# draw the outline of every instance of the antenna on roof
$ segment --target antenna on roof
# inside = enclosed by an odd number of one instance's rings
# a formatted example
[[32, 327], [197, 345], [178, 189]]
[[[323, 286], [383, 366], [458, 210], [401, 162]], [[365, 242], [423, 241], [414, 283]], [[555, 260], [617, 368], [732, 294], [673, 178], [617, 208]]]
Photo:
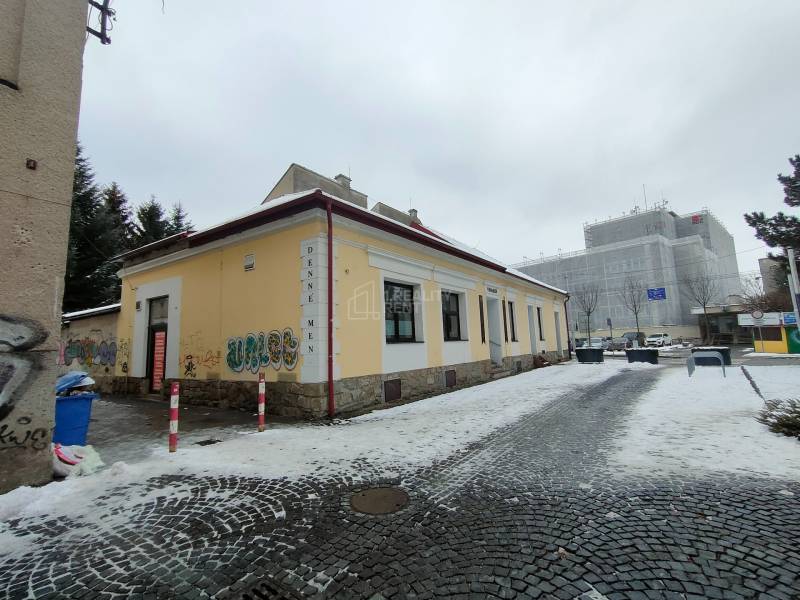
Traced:
[[647, 210], [647, 205], [646, 188], [644, 182], [642, 185], [643, 189], [643, 193], [645, 206], [645, 210]]

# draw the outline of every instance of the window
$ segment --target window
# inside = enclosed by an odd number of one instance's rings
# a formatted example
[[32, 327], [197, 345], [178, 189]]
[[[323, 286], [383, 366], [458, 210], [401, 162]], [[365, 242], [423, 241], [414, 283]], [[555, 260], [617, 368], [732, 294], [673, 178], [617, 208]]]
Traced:
[[168, 320], [169, 305], [167, 296], [150, 299], [149, 304], [149, 323], [151, 327], [157, 325], [163, 325], [167, 324]]
[[386, 282], [384, 286], [385, 302], [385, 313], [386, 343], [415, 342], [414, 293], [413, 286]]
[[517, 340], [515, 319], [514, 304], [511, 300], [508, 303], [508, 308], [510, 321], [511, 339], [512, 342], [516, 342]]
[[758, 342], [765, 341], [783, 341], [781, 327], [762, 327], [758, 332], [755, 327], [753, 332], [754, 341]]
[[[536, 308], [537, 312], [537, 317], [539, 336], [540, 341], [544, 341], [543, 331], [542, 324], [542, 310], [541, 306]], [[577, 322], [576, 320], [576, 324], [577, 326]]]
[[486, 343], [485, 329], [484, 316], [484, 307], [482, 295], [478, 295], [479, 305], [480, 328], [481, 332], [481, 343], [484, 344]]
[[506, 310], [506, 302], [504, 298], [502, 301], [502, 313], [503, 321], [504, 337], [506, 344], [508, 341], [507, 317]]
[[454, 341], [461, 340], [460, 316], [459, 305], [459, 298], [458, 294], [449, 292], [442, 292], [441, 296], [442, 300], [442, 313], [444, 332], [444, 341]]

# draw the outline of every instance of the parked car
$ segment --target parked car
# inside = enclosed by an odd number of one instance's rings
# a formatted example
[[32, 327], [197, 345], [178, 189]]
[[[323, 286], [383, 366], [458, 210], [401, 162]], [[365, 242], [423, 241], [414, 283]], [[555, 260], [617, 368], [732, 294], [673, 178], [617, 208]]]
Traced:
[[575, 344], [575, 348], [581, 348], [586, 346], [587, 340], [586, 338], [575, 338], [574, 342]]
[[604, 338], [600, 337], [590, 337], [589, 340], [588, 347], [593, 348], [604, 349]]
[[653, 347], [659, 347], [672, 345], [672, 339], [670, 334], [666, 333], [655, 333], [647, 337], [645, 342], [646, 346]]
[[615, 337], [609, 342], [607, 350], [615, 351], [624, 350], [630, 346], [632, 342], [628, 338], [624, 337]]
[[645, 342], [646, 338], [643, 332], [627, 332], [622, 335], [631, 342], [628, 347], [633, 347], [633, 342], [636, 341], [640, 347], [645, 346]]

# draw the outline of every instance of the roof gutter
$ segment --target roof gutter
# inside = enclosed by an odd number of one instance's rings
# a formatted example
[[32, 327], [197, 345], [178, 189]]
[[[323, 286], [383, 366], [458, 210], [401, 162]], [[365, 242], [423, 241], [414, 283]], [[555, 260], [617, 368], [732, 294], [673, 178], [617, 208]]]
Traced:
[[185, 238], [190, 248], [199, 246], [246, 230], [270, 222], [316, 208], [342, 216], [349, 219], [424, 245], [467, 261], [541, 287], [560, 293], [565, 292], [541, 282], [536, 283], [508, 271], [505, 266], [464, 251], [419, 230], [405, 226], [367, 211], [324, 193], [317, 188], [307, 194], [278, 205], [272, 208], [267, 208], [206, 230], [194, 233], [183, 232], [115, 257], [124, 261], [154, 250], [159, 249]]

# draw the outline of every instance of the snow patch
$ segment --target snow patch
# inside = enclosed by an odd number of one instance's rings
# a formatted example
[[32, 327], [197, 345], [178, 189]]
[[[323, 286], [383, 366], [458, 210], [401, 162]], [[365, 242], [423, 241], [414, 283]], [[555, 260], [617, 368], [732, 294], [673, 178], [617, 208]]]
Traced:
[[[684, 369], [670, 369], [639, 402], [634, 412], [627, 422], [624, 436], [618, 443], [618, 449], [611, 459], [620, 470], [633, 474], [679, 474], [713, 472], [723, 472], [800, 481], [800, 445], [796, 440], [773, 433], [755, 419], [763, 404], [740, 369], [728, 367], [725, 378], [718, 367], [699, 367], [690, 379]], [[761, 376], [770, 378], [778, 377], [777, 367], [770, 366]], [[796, 382], [797, 368], [789, 367], [795, 369], [795, 374], [784, 374]]]
[[747, 365], [746, 368], [758, 386], [765, 399], [800, 399], [800, 365], [783, 365], [753, 366]]

